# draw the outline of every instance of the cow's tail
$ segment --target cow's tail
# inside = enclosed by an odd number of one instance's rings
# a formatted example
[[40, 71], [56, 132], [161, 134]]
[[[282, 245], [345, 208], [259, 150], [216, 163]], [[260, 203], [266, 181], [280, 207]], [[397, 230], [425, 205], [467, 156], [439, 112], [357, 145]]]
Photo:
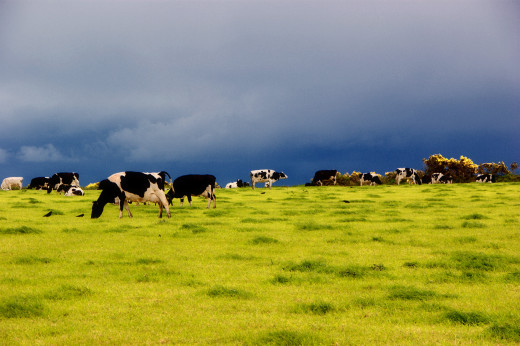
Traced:
[[165, 176], [167, 175], [170, 179], [170, 184], [173, 188], [173, 184], [172, 179], [168, 172], [164, 171], [162, 171], [158, 173], [163, 176], [163, 178], [166, 182]]
[[165, 176], [167, 175], [170, 179], [170, 189], [167, 194], [166, 192], [166, 196], [168, 203], [168, 205], [173, 205], [172, 203], [174, 194], [173, 183], [172, 179], [168, 172], [164, 171], [159, 172], [159, 173], [162, 177], [163, 175], [163, 178], [166, 182]]

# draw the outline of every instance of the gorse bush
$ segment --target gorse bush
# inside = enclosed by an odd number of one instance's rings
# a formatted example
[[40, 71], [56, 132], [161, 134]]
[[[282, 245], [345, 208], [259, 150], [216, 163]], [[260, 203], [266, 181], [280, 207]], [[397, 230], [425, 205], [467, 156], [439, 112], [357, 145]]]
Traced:
[[[425, 167], [425, 174], [430, 175], [433, 173], [441, 173], [453, 177], [455, 182], [468, 182], [473, 181], [475, 174], [492, 174], [498, 176], [511, 176], [509, 181], [514, 178], [508, 168], [503, 161], [498, 163], [482, 163], [479, 165], [475, 164], [469, 157], [461, 156], [459, 160], [452, 158], [448, 159], [443, 157], [441, 154], [435, 154], [426, 159], [423, 158], [423, 162]], [[515, 162], [510, 165], [512, 170], [519, 168]]]

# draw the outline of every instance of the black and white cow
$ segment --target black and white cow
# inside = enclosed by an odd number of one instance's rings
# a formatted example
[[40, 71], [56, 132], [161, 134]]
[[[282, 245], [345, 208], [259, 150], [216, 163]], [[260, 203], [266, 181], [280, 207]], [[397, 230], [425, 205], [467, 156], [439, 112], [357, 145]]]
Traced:
[[431, 178], [431, 184], [435, 184], [440, 183], [440, 179], [445, 175], [442, 173], [432, 173]]
[[368, 182], [370, 186], [381, 185], [382, 183], [379, 177], [379, 175], [370, 173], [362, 173], [360, 177], [360, 186], [363, 186], [365, 182]]
[[8, 177], [4, 179], [3, 180], [0, 187], [3, 190], [12, 190], [13, 188], [22, 189], [23, 185], [23, 177]]
[[323, 182], [327, 181], [331, 181], [336, 186], [336, 182], [337, 170], [318, 170], [320, 171], [316, 171], [314, 176], [311, 182], [311, 184], [317, 186], [317, 185], [322, 186], [323, 186]]
[[47, 193], [49, 193], [53, 190], [58, 190], [58, 189], [61, 184], [70, 185], [80, 186], [79, 179], [79, 174], [74, 172], [70, 173], [66, 173], [62, 172], [63, 173], [55, 173], [49, 180], [47, 189]]
[[447, 175], [443, 175], [443, 176], [439, 178], [439, 183], [448, 184], [452, 184], [453, 182], [453, 178], [451, 176]]
[[269, 169], [263, 169], [261, 170], [251, 170], [250, 174], [252, 185], [252, 189], [255, 189], [255, 183], [265, 183], [265, 187], [269, 187], [271, 190], [271, 184], [281, 179], [287, 179], [287, 175], [282, 172], [277, 172], [273, 170]]
[[476, 178], [476, 182], [483, 183], [493, 183], [496, 181], [494, 176], [491, 174], [478, 174]]
[[401, 180], [404, 179], [411, 178], [414, 184], [421, 184], [421, 180], [418, 175], [416, 170], [411, 168], [400, 168], [396, 169], [396, 171], [397, 175], [396, 176], [396, 181], [399, 186]]
[[57, 191], [59, 195], [62, 191], [64, 192], [64, 196], [84, 196], [84, 192], [81, 188], [81, 187], [74, 185], [62, 184], [58, 187]]
[[192, 201], [191, 196], [202, 196], [208, 199], [207, 209], [209, 208], [212, 200], [215, 209], [216, 207], [216, 198], [215, 194], [216, 178], [212, 175], [198, 175], [192, 174], [190, 175], [184, 175], [177, 178], [173, 181], [172, 188], [166, 195], [169, 204], [172, 204], [173, 198], [180, 198], [181, 208], [183, 205], [185, 195], [192, 207]]
[[169, 174], [163, 171], [156, 173], [148, 173], [127, 171], [113, 174], [99, 183], [99, 187], [102, 191], [97, 201], [93, 201], [91, 218], [96, 218], [100, 217], [103, 211], [104, 207], [107, 203], [119, 203], [119, 218], [123, 217], [123, 206], [131, 219], [132, 215], [129, 209], [128, 202], [149, 202], [158, 203], [159, 207], [159, 218], [161, 218], [163, 207], [165, 208], [169, 219], [171, 216], [167, 200], [164, 191], [165, 175], [171, 178]]
[[34, 189], [33, 188], [38, 190], [47, 189], [48, 187], [50, 178], [48, 177], [37, 177], [32, 179], [30, 184], [28, 188], [30, 189]]
[[237, 181], [226, 184], [225, 188], [228, 189], [233, 188], [237, 188], [244, 187], [244, 183], [241, 179], [237, 179]]

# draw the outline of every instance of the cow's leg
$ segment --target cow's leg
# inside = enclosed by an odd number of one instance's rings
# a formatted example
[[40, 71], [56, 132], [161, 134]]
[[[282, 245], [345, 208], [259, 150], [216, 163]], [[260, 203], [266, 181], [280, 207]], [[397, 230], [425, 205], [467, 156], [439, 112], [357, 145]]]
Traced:
[[180, 197], [180, 206], [182, 207], [183, 206], [184, 198], [183, 196], [181, 199]]
[[167, 217], [170, 218], [171, 216], [169, 208], [169, 204], [164, 193], [162, 194], [158, 194], [160, 202], [159, 201], [160, 212], [160, 216], [158, 217], [162, 217], [162, 207], [164, 206], [165, 210], [166, 208]]
[[121, 219], [123, 215], [123, 213], [122, 212], [125, 204], [125, 200], [124, 198], [120, 198], [119, 205], [119, 211], [120, 209], [119, 218]]
[[[130, 211], [128, 202], [125, 197], [124, 202], [124, 204], [123, 202], [124, 207], [127, 211], [129, 218], [132, 218], [133, 216]], [[120, 218], [122, 218], [122, 209], [120, 206]]]
[[162, 215], [163, 207], [161, 202], [159, 202], [159, 218], [162, 218]]
[[251, 184], [252, 186], [253, 191], [255, 188], [255, 182], [253, 179]]
[[187, 197], [188, 201], [190, 205], [191, 208], [192, 206], [192, 202], [191, 195], [188, 194]]

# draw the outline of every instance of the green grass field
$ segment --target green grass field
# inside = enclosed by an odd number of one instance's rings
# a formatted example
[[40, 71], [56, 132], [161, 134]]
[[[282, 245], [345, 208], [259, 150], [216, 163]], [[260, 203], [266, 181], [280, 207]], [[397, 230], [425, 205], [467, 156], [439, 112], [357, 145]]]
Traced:
[[[91, 202], [98, 197], [100, 191], [86, 191], [85, 197], [66, 197], [39, 191], [0, 191], [0, 339], [2, 344], [221, 344], [281, 345], [320, 344], [520, 344], [520, 183], [479, 184], [472, 183], [451, 185], [352, 187], [282, 187], [251, 189], [217, 190], [217, 209], [205, 210], [206, 202], [200, 198], [194, 199], [192, 208], [175, 201], [171, 219], [158, 219], [158, 206], [130, 206], [135, 218], [118, 219], [118, 208], [108, 204], [100, 219], [90, 220]], [[51, 217], [42, 217], [52, 209]]]

